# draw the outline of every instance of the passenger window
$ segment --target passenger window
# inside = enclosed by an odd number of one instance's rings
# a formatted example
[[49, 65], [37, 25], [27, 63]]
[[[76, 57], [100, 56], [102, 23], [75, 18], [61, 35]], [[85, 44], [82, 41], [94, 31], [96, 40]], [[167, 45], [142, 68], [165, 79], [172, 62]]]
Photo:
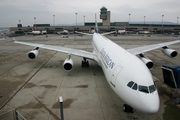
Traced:
[[137, 84], [135, 83], [132, 88], [132, 89], [137, 90]]
[[150, 93], [154, 92], [156, 89], [155, 85], [150, 85], [152, 86], [149, 86]]
[[134, 83], [135, 82], [131, 81], [126, 85], [131, 88]]
[[139, 85], [139, 91], [146, 93], [149, 93], [148, 87], [147, 86], [143, 86]]

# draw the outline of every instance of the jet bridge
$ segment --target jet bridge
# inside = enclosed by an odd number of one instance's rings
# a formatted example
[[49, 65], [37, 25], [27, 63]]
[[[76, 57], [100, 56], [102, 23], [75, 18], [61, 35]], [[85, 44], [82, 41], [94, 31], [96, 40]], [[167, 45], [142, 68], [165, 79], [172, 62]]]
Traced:
[[179, 89], [180, 87], [180, 66], [174, 66], [162, 65], [162, 69], [164, 81], [165, 84], [174, 89]]

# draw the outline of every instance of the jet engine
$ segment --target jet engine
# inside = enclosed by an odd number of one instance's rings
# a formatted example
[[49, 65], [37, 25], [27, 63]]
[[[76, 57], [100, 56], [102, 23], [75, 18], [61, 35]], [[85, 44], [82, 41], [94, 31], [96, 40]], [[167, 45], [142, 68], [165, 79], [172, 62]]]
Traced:
[[168, 48], [166, 45], [164, 48], [163, 46], [162, 52], [169, 57], [173, 58], [177, 56], [178, 52], [176, 50]]
[[34, 59], [38, 56], [39, 52], [38, 48], [39, 49], [37, 46], [36, 48], [28, 53], [28, 57], [31, 59]]
[[64, 62], [63, 64], [63, 68], [67, 71], [71, 71], [73, 66], [73, 60], [71, 58], [67, 58]]
[[148, 68], [148, 69], [152, 69], [154, 65], [155, 64], [151, 61], [153, 60], [148, 59], [142, 52], [140, 55], [139, 53], [140, 58], [145, 64]]

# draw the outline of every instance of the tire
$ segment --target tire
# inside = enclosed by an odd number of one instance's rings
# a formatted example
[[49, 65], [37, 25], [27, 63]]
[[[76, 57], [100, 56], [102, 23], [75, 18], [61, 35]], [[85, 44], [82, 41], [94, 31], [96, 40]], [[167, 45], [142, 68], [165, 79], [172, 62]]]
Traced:
[[82, 60], [82, 69], [84, 66], [84, 62]]
[[127, 104], [124, 104], [123, 107], [124, 112], [128, 112]]
[[86, 62], [87, 67], [89, 67], [89, 61]]
[[123, 107], [124, 112], [129, 113], [134, 113], [133, 108], [130, 106], [126, 104], [124, 104]]

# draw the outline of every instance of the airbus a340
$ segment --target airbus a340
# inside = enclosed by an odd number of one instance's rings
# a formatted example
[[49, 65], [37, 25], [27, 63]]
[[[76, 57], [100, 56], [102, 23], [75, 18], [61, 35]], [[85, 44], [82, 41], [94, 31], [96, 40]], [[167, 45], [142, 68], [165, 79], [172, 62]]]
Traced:
[[[88, 59], [96, 61], [99, 66], [101, 67], [108, 82], [110, 86], [117, 95], [126, 103], [124, 106], [124, 111], [132, 111], [131, 107], [139, 111], [150, 114], [158, 112], [160, 104], [159, 100], [159, 96], [155, 85], [153, 79], [152, 75], [149, 70], [153, 67], [153, 62], [144, 55], [144, 52], [150, 51], [158, 48], [162, 48], [163, 53], [168, 56], [173, 58], [177, 55], [176, 51], [167, 47], [169, 45], [174, 44], [180, 42], [180, 40], [176, 40], [174, 41], [157, 44], [150, 45], [129, 49], [127, 50], [116, 44], [104, 36], [104, 35], [112, 33], [112, 32], [101, 34], [98, 33], [97, 20], [95, 19], [96, 26], [95, 27], [95, 32], [92, 34], [84, 33], [87, 35], [92, 35], [92, 40], [93, 52], [87, 52], [87, 51], [68, 48], [57, 46], [38, 44], [16, 41], [14, 38], [14, 43], [32, 46], [36, 47], [31, 51], [29, 52], [28, 56], [30, 59], [34, 59], [38, 56], [39, 52], [39, 48], [47, 49], [62, 52], [68, 54], [68, 58], [63, 62], [63, 67], [66, 71], [70, 71], [73, 67], [73, 61], [71, 55], [79, 56], [83, 58], [82, 67], [87, 66], [88, 68], [89, 64]], [[140, 59], [136, 56], [139, 55]]]

